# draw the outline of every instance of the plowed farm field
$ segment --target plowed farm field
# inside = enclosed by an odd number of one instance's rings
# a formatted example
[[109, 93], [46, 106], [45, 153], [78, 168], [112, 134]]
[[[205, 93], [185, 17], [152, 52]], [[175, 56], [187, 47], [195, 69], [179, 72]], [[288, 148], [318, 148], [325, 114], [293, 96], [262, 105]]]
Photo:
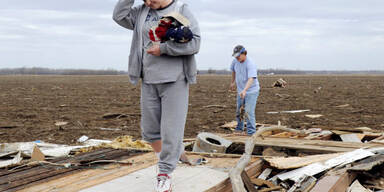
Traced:
[[[140, 127], [140, 87], [129, 84], [127, 76], [0, 76], [0, 143], [11, 142], [20, 142], [40, 140], [51, 143], [68, 144], [74, 144], [83, 135], [96, 139], [112, 139], [122, 135], [130, 135], [137, 139], [141, 138]], [[329, 128], [338, 127], [347, 128], [368, 127], [374, 129], [384, 129], [384, 76], [344, 75], [319, 75], [283, 76], [273, 75], [259, 77], [261, 88], [260, 96], [256, 108], [256, 122], [267, 124], [275, 124], [279, 121], [286, 126], [299, 129], [312, 128]], [[228, 91], [231, 76], [217, 75], [198, 76], [198, 83], [190, 86], [190, 101], [185, 133], [185, 138], [194, 138], [199, 132], [206, 131], [216, 133], [230, 133], [231, 131], [220, 126], [235, 119], [236, 100], [236, 92]], [[271, 85], [280, 77], [288, 82], [287, 88], [275, 88]], [[268, 113], [273, 112], [291, 111], [294, 110], [311, 110], [306, 112], [296, 113]], [[318, 118], [310, 118], [305, 115], [323, 115]]]

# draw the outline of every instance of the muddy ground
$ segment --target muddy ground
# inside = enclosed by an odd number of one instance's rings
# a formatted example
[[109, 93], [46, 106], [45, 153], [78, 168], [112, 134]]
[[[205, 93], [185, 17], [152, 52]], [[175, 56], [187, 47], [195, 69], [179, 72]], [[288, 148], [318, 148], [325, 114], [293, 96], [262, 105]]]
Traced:
[[[9, 142], [19, 142], [39, 140], [52, 143], [75, 144], [77, 139], [83, 135], [98, 139], [112, 139], [121, 135], [130, 135], [140, 139], [140, 110], [139, 105], [140, 89], [129, 84], [127, 76], [0, 76], [0, 143]], [[299, 129], [314, 127], [330, 128], [335, 127], [369, 127], [375, 129], [384, 129], [384, 76], [365, 76], [361, 75], [331, 76], [279, 76], [263, 76], [259, 77], [262, 89], [256, 109], [256, 118], [258, 123], [276, 124], [280, 120], [283, 125]], [[225, 123], [235, 119], [235, 99], [236, 93], [228, 91], [230, 76], [198, 76], [198, 84], [190, 86], [190, 104], [185, 134], [186, 139], [195, 137], [198, 132], [204, 131], [229, 133], [230, 131], [219, 127]], [[310, 112], [291, 114], [267, 114], [267, 112], [293, 110], [300, 110], [310, 108]], [[282, 77], [288, 82], [287, 88], [271, 88], [273, 82]], [[124, 114], [117, 118], [106, 119], [102, 117], [107, 113]], [[306, 114], [321, 114], [325, 116], [316, 119], [306, 118]], [[69, 122], [63, 126], [55, 126], [56, 122]]]

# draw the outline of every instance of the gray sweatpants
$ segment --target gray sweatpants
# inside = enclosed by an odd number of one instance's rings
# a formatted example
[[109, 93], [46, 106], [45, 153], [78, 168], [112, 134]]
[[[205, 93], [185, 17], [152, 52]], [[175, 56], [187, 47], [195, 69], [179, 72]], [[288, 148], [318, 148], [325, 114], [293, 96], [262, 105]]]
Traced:
[[183, 142], [184, 130], [188, 108], [189, 84], [183, 79], [172, 83], [156, 84], [148, 84], [142, 83], [141, 96], [141, 127], [143, 140], [151, 143], [158, 140], [162, 140], [162, 150], [160, 154], [159, 169], [161, 174], [171, 174], [176, 167], [180, 156], [183, 151]]

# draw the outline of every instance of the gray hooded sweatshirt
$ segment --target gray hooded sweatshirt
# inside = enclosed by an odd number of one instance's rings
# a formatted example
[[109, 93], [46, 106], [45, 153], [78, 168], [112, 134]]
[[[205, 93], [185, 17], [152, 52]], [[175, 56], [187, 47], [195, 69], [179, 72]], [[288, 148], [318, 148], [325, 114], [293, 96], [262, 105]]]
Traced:
[[[116, 23], [128, 29], [133, 30], [133, 36], [130, 50], [128, 71], [131, 83], [137, 84], [142, 75], [143, 65], [143, 26], [150, 8], [143, 4], [133, 8], [134, 0], [119, 0], [114, 10], [113, 17]], [[161, 55], [182, 57], [183, 70], [185, 77], [190, 84], [196, 83], [196, 74], [197, 76], [196, 61], [194, 55], [199, 52], [200, 44], [200, 30], [197, 21], [189, 10], [187, 5], [177, 0], [174, 0], [178, 11], [190, 21], [191, 25], [189, 26], [194, 35], [193, 39], [187, 43], [179, 43], [171, 41], [167, 41], [160, 44]], [[163, 70], [158, 73], [166, 73], [170, 68], [157, 68], [153, 70]], [[175, 81], [171, 78], [168, 82]], [[163, 82], [167, 82], [166, 80], [162, 80]]]

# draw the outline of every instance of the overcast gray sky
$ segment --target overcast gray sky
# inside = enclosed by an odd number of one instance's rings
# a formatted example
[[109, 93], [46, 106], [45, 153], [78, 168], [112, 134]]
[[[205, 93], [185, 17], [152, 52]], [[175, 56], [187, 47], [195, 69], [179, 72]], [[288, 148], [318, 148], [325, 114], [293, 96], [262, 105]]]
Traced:
[[[286, 69], [315, 70], [384, 70], [384, 0], [378, 0], [215, 0], [183, 0], [189, 5], [199, 22], [202, 33], [202, 39], [201, 50], [197, 57], [199, 69], [228, 69], [232, 59], [231, 54], [233, 47], [237, 44], [243, 44], [247, 49], [249, 54], [261, 69], [273, 68]], [[109, 69], [126, 70], [132, 33], [114, 23], [111, 16], [116, 0], [0, 0], [0, 68], [31, 67], [96, 69]], [[135, 0], [141, 4], [141, 0]]]

